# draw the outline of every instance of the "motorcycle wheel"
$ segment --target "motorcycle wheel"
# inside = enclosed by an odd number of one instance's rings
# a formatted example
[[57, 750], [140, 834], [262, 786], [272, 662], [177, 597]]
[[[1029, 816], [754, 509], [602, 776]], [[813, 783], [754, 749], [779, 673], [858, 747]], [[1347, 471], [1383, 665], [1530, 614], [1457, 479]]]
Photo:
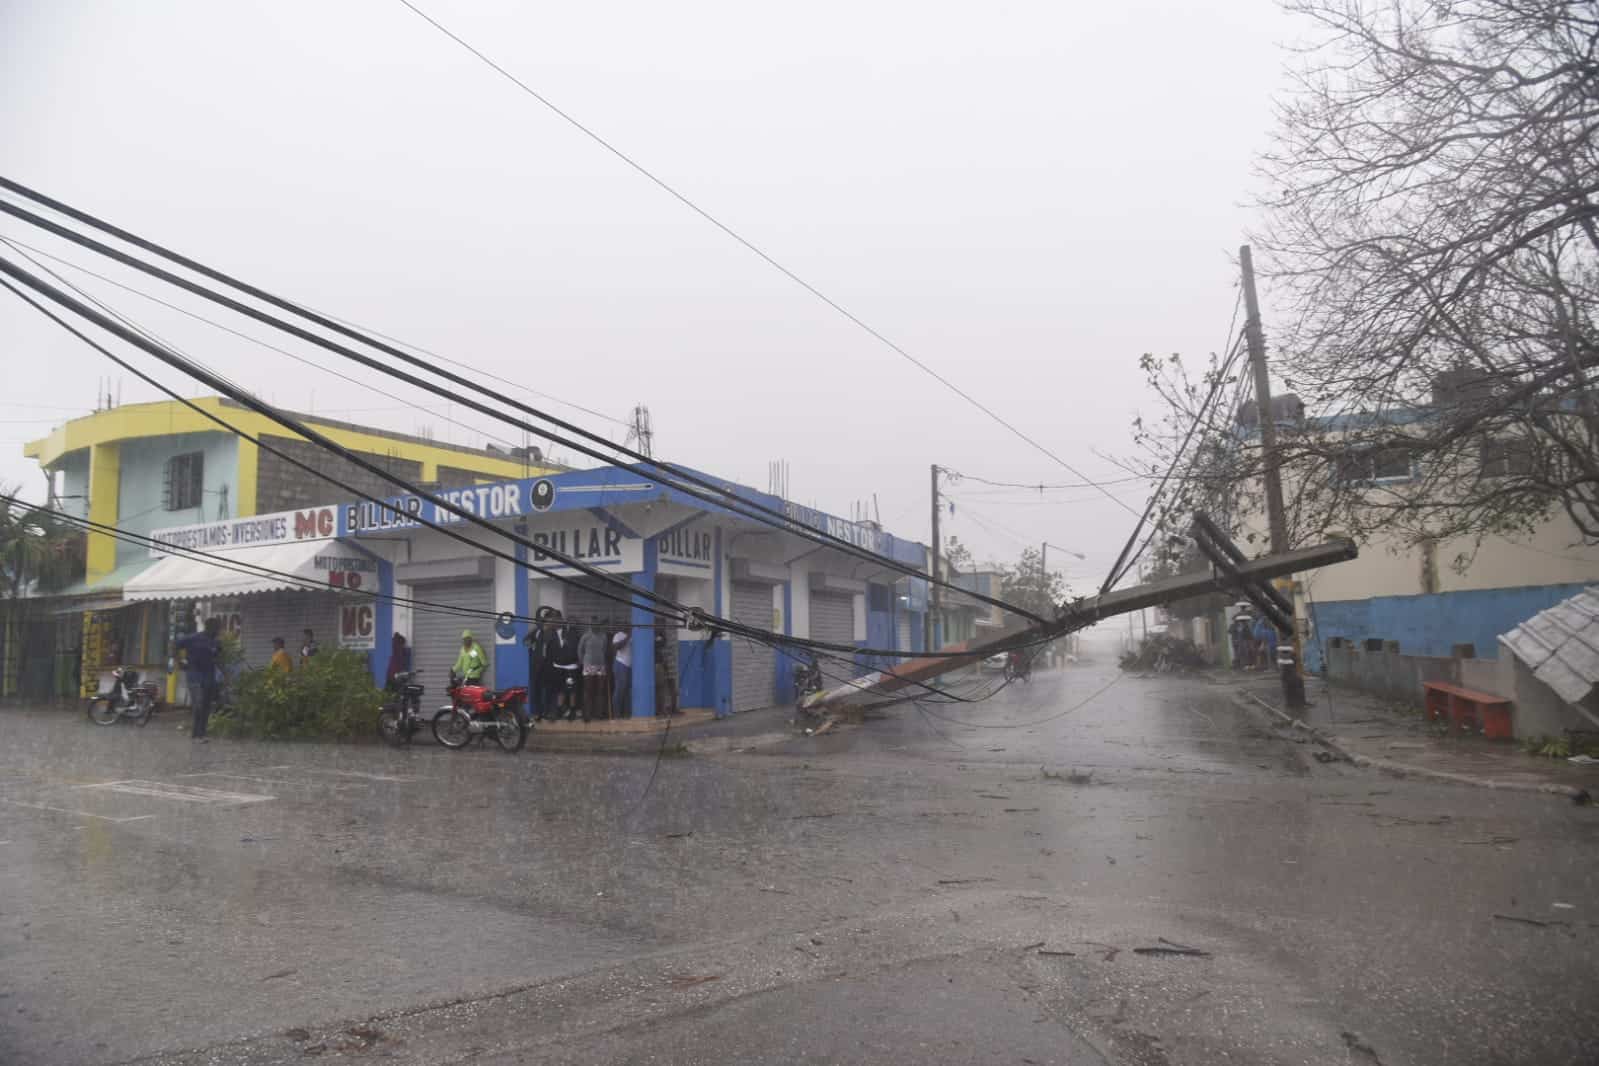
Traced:
[[432, 732], [438, 743], [453, 750], [464, 748], [471, 741], [470, 718], [466, 713], [454, 708], [444, 708], [437, 713], [431, 723]]
[[90, 700], [87, 709], [88, 717], [98, 725], [105, 726], [115, 725], [120, 716], [119, 709], [110, 697], [98, 696]]
[[493, 720], [495, 742], [505, 751], [514, 753], [524, 746], [526, 738], [526, 731], [519, 715], [514, 711], [507, 708], [501, 708], [495, 712]]
[[377, 729], [379, 737], [391, 746], [402, 747], [409, 743], [412, 732], [405, 720], [401, 708], [386, 707], [381, 710], [377, 720]]
[[148, 724], [153, 714], [155, 707], [155, 700], [151, 698], [141, 697], [139, 701], [138, 713], [135, 717], [135, 721], [138, 726], [142, 727]]

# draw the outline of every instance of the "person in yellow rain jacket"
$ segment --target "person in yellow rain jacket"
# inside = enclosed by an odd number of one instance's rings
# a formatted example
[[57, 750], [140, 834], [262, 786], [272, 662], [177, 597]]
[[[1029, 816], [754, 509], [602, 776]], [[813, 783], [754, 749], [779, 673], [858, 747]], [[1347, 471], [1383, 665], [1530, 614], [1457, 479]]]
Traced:
[[487, 666], [487, 655], [470, 630], [464, 630], [462, 634], [460, 652], [452, 669], [466, 684], [480, 685]]
[[271, 668], [284, 673], [293, 673], [293, 660], [286, 651], [284, 638], [276, 636], [273, 640], [273, 651], [270, 662]]

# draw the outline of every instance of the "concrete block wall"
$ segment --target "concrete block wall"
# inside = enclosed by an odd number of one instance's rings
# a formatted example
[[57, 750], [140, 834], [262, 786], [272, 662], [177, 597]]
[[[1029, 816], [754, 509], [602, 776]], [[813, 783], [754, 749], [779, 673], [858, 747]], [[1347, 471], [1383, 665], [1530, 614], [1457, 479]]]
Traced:
[[[314, 506], [349, 497], [349, 493], [263, 449], [259, 452], [256, 511], [262, 513]], [[272, 447], [362, 492], [380, 499], [401, 494], [399, 489], [381, 477], [365, 471], [309, 442], [272, 436], [265, 439]], [[421, 462], [372, 453], [359, 453], [364, 460], [414, 483], [420, 479]]]
[[1325, 648], [1328, 681], [1421, 708], [1424, 683], [1434, 681], [1449, 683], [1513, 700], [1512, 725], [1515, 737], [1559, 736], [1568, 731], [1595, 731], [1599, 725], [1560, 699], [1521, 662], [1508, 654], [1495, 659], [1411, 655], [1395, 649], [1391, 641], [1381, 650], [1370, 650], [1341, 641]]

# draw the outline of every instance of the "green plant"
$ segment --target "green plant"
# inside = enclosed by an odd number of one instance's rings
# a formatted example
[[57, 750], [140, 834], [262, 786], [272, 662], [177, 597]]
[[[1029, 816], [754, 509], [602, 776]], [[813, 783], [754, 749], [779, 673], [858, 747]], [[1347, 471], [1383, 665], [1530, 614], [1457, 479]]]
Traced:
[[322, 652], [291, 673], [267, 668], [241, 671], [233, 685], [231, 706], [213, 720], [213, 728], [218, 734], [276, 740], [317, 739], [341, 740], [369, 734], [383, 694], [372, 680], [364, 653], [340, 650]]
[[1568, 738], [1560, 737], [1539, 736], [1523, 738], [1520, 742], [1522, 749], [1530, 755], [1548, 758], [1568, 758], [1572, 753], [1572, 745]]

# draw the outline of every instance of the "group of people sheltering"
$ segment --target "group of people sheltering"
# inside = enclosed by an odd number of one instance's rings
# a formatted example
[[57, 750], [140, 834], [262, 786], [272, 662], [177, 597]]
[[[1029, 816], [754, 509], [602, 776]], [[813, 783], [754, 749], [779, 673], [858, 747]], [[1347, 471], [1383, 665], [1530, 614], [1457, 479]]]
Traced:
[[[632, 717], [633, 660], [632, 627], [607, 624], [595, 616], [588, 625], [566, 621], [559, 612], [550, 611], [530, 629], [524, 640], [529, 662], [531, 712], [536, 720], [615, 718]], [[654, 637], [654, 686], [657, 715], [679, 715], [677, 667], [663, 630], [656, 629]]]
[[1230, 625], [1228, 630], [1233, 654], [1233, 669], [1238, 670], [1274, 670], [1278, 640], [1277, 630], [1264, 615], [1241, 609]]
[[[536, 721], [631, 717], [633, 673], [632, 627], [608, 626], [597, 617], [589, 624], [569, 623], [557, 612], [549, 612], [530, 629], [525, 639], [529, 665], [529, 712]], [[654, 680], [656, 712], [662, 715], [680, 715], [676, 664], [664, 631], [655, 630]], [[472, 630], [464, 630], [452, 673], [468, 684], [484, 684], [489, 659]], [[410, 650], [401, 634], [394, 635], [387, 674], [391, 684], [397, 672], [410, 670]]]
[[[192, 711], [191, 740], [207, 741], [209, 719], [220, 701], [223, 678], [222, 622], [220, 618], [207, 618], [200, 630], [176, 640], [176, 651], [186, 677], [187, 692]], [[272, 639], [273, 651], [269, 665], [272, 670], [290, 674], [295, 668], [295, 663], [286, 650], [284, 638], [276, 637]], [[311, 628], [303, 629], [303, 640], [299, 653], [299, 664], [302, 669], [320, 650]]]

